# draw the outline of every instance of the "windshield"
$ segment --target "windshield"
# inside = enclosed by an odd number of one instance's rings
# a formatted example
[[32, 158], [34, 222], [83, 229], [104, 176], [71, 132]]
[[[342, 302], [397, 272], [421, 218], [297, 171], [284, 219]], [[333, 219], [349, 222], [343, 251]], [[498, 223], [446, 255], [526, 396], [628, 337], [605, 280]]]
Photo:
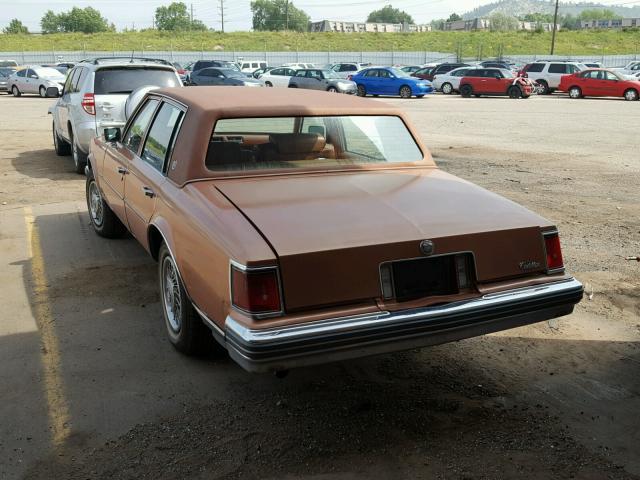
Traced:
[[391, 73], [397, 77], [408, 77], [412, 76], [410, 74], [399, 69], [393, 68], [389, 68], [389, 70]]
[[331, 70], [324, 70], [323, 73], [325, 78], [328, 79], [343, 79], [337, 73]]
[[[362, 165], [417, 162], [423, 160], [423, 155], [405, 124], [399, 117], [363, 115], [358, 116], [243, 118], [218, 120], [213, 131], [205, 163], [209, 170], [216, 171], [293, 169], [310, 168], [336, 168]], [[245, 142], [245, 136], [252, 137]]]
[[59, 79], [64, 77], [59, 71], [53, 68], [49, 68], [45, 67], [46, 68], [40, 68], [34, 69], [39, 78], [52, 78]]
[[104, 68], [96, 71], [94, 92], [96, 95], [115, 94], [128, 94], [140, 87], [150, 85], [157, 86], [161, 88], [170, 87], [176, 87], [180, 85], [177, 76], [173, 70], [161, 69], [150, 67], [134, 68], [128, 67], [126, 68]]
[[239, 71], [237, 71], [229, 69], [224, 69], [226, 70], [222, 70], [225, 76], [233, 78], [247, 78], [246, 76]]

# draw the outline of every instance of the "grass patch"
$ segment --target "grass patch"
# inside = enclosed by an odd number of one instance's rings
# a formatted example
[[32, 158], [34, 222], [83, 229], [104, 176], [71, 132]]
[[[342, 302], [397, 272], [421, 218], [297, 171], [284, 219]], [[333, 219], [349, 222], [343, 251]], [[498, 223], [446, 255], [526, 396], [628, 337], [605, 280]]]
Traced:
[[[464, 57], [474, 57], [480, 54], [485, 57], [514, 54], [548, 54], [551, 41], [551, 33], [517, 32], [457, 32], [397, 33], [351, 33], [239, 32], [224, 33], [218, 32], [189, 32], [175, 33], [148, 30], [140, 32], [103, 33], [90, 35], [75, 33], [43, 35], [0, 35], [0, 51], [101, 51], [160, 50], [189, 51], [335, 51], [416, 51], [461, 52]], [[556, 53], [562, 55], [607, 55], [640, 53], [640, 29], [623, 30], [562, 31], [557, 34]]]

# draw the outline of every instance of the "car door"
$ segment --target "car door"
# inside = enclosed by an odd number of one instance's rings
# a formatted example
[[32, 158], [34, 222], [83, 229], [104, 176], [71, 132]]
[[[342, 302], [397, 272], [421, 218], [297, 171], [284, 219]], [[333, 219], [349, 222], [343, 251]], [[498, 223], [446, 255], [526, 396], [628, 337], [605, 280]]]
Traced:
[[114, 212], [124, 223], [128, 225], [125, 209], [125, 190], [132, 161], [139, 153], [148, 127], [159, 104], [158, 99], [149, 99], [136, 112], [125, 128], [124, 134], [121, 142], [115, 142], [108, 145], [104, 155], [103, 166], [100, 171], [101, 175], [100, 183], [103, 195]]
[[392, 92], [395, 81], [395, 77], [388, 71], [384, 69], [380, 69], [378, 73], [378, 80], [377, 78], [378, 86], [377, 90], [378, 90], [380, 94], [391, 94], [389, 93], [398, 94], [397, 90]]
[[604, 76], [603, 81], [603, 95], [607, 96], [622, 97], [624, 93], [624, 85], [616, 75], [611, 72], [603, 71]]
[[23, 81], [24, 81], [23, 86], [19, 89], [24, 93], [38, 93], [38, 76], [34, 69], [29, 68], [27, 71]]
[[380, 69], [371, 69], [366, 71], [363, 77], [365, 81], [364, 84], [367, 94], [381, 94], [380, 87], [380, 81], [379, 77]]
[[324, 78], [324, 76], [320, 70], [308, 70], [307, 75], [307, 88], [315, 90], [326, 90], [327, 86], [327, 82]]
[[131, 233], [139, 240], [142, 245], [147, 245], [147, 233], [148, 225], [156, 208], [156, 204], [166, 181], [167, 166], [178, 129], [184, 114], [183, 110], [176, 105], [165, 101], [158, 108], [144, 141], [142, 149], [139, 155], [134, 155], [130, 162], [129, 173], [126, 180], [125, 197], [125, 210]]
[[295, 85], [299, 88], [307, 88], [307, 70], [300, 70], [296, 71], [295, 75], [291, 80], [290, 84], [291, 83]]
[[61, 97], [58, 99], [56, 107], [54, 110], [54, 119], [59, 133], [67, 140], [69, 139], [67, 124], [69, 118], [70, 96], [72, 88], [72, 82], [74, 77], [78, 72], [79, 68], [76, 68], [70, 72], [69, 72], [64, 85]]
[[598, 75], [599, 71], [593, 70], [584, 72], [578, 76], [576, 81], [578, 86], [580, 87], [581, 91], [584, 96], [599, 96], [599, 82]]

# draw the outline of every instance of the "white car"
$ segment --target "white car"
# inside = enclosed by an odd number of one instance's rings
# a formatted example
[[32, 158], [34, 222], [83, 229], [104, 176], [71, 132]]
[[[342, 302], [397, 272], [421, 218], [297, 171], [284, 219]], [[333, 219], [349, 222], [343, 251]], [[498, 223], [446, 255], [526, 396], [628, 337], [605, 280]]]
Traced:
[[467, 66], [458, 68], [442, 74], [439, 74], [433, 77], [432, 84], [434, 89], [445, 94], [450, 94], [459, 91], [460, 81], [466, 75], [469, 70], [473, 70], [480, 67], [473, 66], [469, 67]]
[[57, 87], [59, 94], [62, 90], [66, 79], [66, 76], [54, 68], [37, 66], [32, 65], [16, 72], [9, 77], [7, 81], [7, 89], [16, 97], [20, 97], [23, 93], [32, 94], [38, 94], [42, 97], [46, 97], [46, 90], [50, 87]]
[[282, 87], [287, 88], [289, 85], [290, 78], [296, 74], [297, 68], [287, 67], [278, 67], [262, 74], [259, 79], [265, 87]]
[[298, 69], [312, 69], [316, 68], [315, 64], [311, 63], [299, 63], [293, 62], [295, 63], [285, 63], [280, 66], [287, 67]]
[[239, 62], [239, 67], [242, 73], [252, 73], [256, 70], [262, 68], [266, 68], [268, 65], [266, 61], [254, 60], [244, 60], [241, 62]]
[[540, 85], [542, 94], [550, 94], [558, 88], [562, 76], [569, 75], [588, 68], [584, 64], [577, 62], [555, 61], [539, 61], [529, 64], [523, 69], [529, 79]]
[[639, 72], [640, 72], [640, 61], [633, 61], [628, 63], [625, 67], [612, 68], [611, 70], [617, 71], [619, 73], [625, 75], [632, 75], [632, 76]]

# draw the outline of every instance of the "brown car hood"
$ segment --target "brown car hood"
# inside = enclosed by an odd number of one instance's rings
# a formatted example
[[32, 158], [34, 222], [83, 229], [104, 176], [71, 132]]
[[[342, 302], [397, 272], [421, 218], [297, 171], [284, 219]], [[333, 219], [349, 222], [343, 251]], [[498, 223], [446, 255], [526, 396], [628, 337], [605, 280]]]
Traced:
[[[533, 260], [545, 263], [540, 228], [552, 226], [547, 220], [506, 199], [435, 168], [418, 169], [369, 171], [365, 172], [231, 179], [207, 182], [208, 186], [217, 188], [250, 220], [279, 257], [287, 305], [293, 307], [345, 302], [360, 298], [375, 298], [379, 293], [378, 265], [384, 261], [421, 256], [418, 246], [422, 239], [434, 240], [436, 254], [464, 251], [474, 252], [478, 281], [486, 281], [523, 274], [517, 267], [519, 262]], [[310, 278], [314, 278], [318, 285], [310, 286]]]

